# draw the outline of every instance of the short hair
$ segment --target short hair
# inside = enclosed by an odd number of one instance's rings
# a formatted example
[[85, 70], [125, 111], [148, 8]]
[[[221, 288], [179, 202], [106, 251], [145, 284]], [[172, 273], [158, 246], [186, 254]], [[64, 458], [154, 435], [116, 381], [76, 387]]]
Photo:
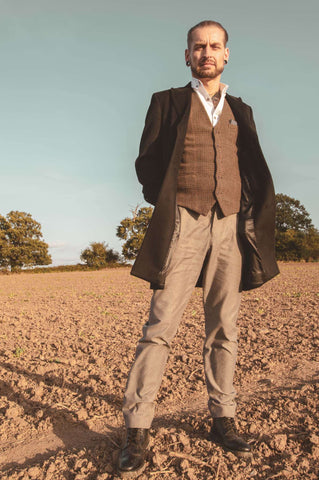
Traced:
[[193, 31], [197, 29], [198, 28], [209, 26], [213, 26], [221, 29], [224, 33], [224, 45], [226, 46], [227, 43], [229, 38], [228, 34], [225, 28], [218, 22], [210, 20], [204, 20], [194, 26], [188, 31], [187, 38], [187, 42], [188, 48], [190, 47], [192, 36]]

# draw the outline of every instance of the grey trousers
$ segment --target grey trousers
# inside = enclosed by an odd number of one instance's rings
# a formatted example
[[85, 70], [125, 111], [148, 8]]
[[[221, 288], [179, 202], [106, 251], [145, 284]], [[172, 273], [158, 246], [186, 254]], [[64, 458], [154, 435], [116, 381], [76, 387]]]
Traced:
[[166, 265], [166, 281], [164, 290], [155, 290], [152, 297], [149, 318], [143, 329], [143, 335], [138, 344], [135, 359], [128, 378], [124, 399], [123, 410], [126, 428], [150, 428], [153, 419], [155, 407], [155, 399], [160, 386], [170, 348], [170, 344], [176, 333], [180, 320], [193, 291], [202, 268], [205, 261], [203, 281], [203, 301], [205, 317], [205, 331], [206, 335], [203, 351], [204, 367], [209, 400], [208, 405], [212, 417], [234, 417], [236, 406], [233, 380], [237, 351], [237, 329], [236, 324], [240, 302], [242, 259], [237, 230], [237, 214], [221, 217], [216, 208], [205, 217], [183, 207], [178, 207], [176, 225]]

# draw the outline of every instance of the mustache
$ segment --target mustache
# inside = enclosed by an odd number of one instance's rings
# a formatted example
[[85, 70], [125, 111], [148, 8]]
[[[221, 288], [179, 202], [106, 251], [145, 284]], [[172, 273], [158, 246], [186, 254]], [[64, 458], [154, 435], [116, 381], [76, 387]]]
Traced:
[[206, 64], [217, 66], [216, 65], [215, 61], [211, 60], [213, 59], [205, 58], [205, 57], [201, 60], [200, 60], [199, 64], [200, 66]]

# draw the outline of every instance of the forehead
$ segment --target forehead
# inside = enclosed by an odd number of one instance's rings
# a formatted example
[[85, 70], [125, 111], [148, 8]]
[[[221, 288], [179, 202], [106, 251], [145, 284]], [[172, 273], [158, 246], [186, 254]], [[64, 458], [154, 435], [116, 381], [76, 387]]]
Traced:
[[192, 44], [197, 43], [212, 43], [216, 42], [223, 43], [225, 39], [224, 32], [221, 28], [214, 26], [205, 26], [203, 27], [199, 27], [195, 29], [192, 33], [191, 38], [191, 42]]

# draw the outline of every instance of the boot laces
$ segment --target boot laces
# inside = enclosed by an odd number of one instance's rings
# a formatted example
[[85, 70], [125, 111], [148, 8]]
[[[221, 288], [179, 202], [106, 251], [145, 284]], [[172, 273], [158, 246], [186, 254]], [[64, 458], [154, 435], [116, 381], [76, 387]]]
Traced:
[[228, 417], [224, 417], [224, 422], [225, 430], [230, 434], [237, 434], [237, 430], [234, 418]]

